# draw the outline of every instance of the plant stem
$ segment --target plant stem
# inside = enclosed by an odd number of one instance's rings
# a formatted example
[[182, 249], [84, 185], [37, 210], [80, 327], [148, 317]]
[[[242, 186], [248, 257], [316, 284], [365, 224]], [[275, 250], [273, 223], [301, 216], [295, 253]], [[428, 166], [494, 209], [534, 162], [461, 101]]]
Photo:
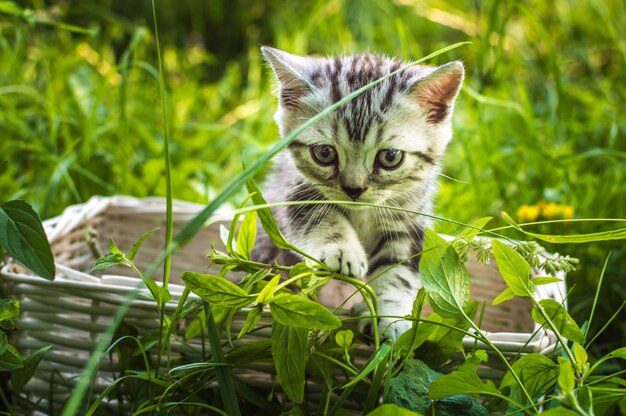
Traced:
[[357, 370], [351, 367], [332, 357], [320, 352], [316, 351], [313, 353], [331, 362], [349, 372], [353, 375], [355, 375], [359, 372]]
[[483, 335], [481, 329], [466, 315], [464, 311], [461, 311], [464, 317], [469, 324], [476, 332], [481, 339], [481, 341], [488, 345], [499, 357], [508, 369], [514, 379], [518, 384], [525, 398], [531, 405], [531, 409], [536, 413], [539, 413], [534, 403], [532, 398], [526, 389], [519, 377], [513, 369], [511, 365], [506, 358], [502, 353], [489, 339], [489, 338]]
[[[348, 277], [347, 276], [337, 275], [337, 279], [351, 284], [359, 290], [368, 309], [372, 318], [371, 321], [373, 334], [374, 336], [375, 350], [378, 350], [380, 346], [379, 332], [377, 314], [377, 302], [375, 293], [371, 287], [357, 279]], [[363, 291], [367, 292], [368, 297]]]
[[[178, 323], [180, 313], [190, 293], [190, 291], [187, 286], [185, 286], [182, 293], [175, 310], [172, 316], [166, 337], [169, 339], [171, 336]], [[168, 356], [167, 367], [170, 368], [170, 355], [168, 349]]]
[[281, 289], [296, 281], [305, 277], [311, 274], [311, 272], [305, 272], [300, 274], [299, 274], [288, 279], [278, 285], [277, 286], [274, 290], [274, 292], [278, 292]]

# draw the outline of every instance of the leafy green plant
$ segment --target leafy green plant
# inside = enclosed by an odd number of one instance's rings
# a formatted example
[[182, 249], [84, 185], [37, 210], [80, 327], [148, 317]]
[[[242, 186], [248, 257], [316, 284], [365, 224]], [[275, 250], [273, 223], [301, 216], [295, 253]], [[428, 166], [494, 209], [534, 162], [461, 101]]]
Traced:
[[[266, 399], [239, 396], [239, 406], [289, 407], [291, 403], [307, 414], [311, 400], [305, 388], [307, 381], [315, 380], [323, 386], [322, 396], [314, 399], [322, 414], [333, 414], [345, 407], [359, 406], [362, 412], [386, 412], [395, 409], [391, 404], [424, 413], [436, 408], [437, 414], [483, 414], [494, 411], [520, 412], [532, 415], [557, 403], [550, 413], [592, 415], [595, 398], [602, 404], [619, 401], [626, 393], [615, 381], [619, 373], [597, 377], [597, 371], [609, 360], [626, 358], [622, 347], [591, 364], [583, 346], [586, 336], [560, 303], [550, 300], [534, 300], [534, 286], [555, 283], [555, 277], [530, 278], [532, 270], [529, 262], [538, 260], [529, 254], [529, 261], [510, 244], [493, 239], [488, 246], [470, 244], [479, 233], [489, 232], [486, 220], [478, 221], [481, 229], [474, 233], [475, 225], [469, 225], [451, 241], [444, 240], [431, 231], [427, 231], [421, 263], [421, 274], [424, 286], [417, 298], [412, 316], [396, 319], [411, 319], [415, 325], [394, 344], [379, 341], [376, 333], [374, 348], [365, 350], [369, 356], [365, 362], [358, 360], [357, 351], [363, 352], [365, 339], [354, 336], [354, 320], [338, 310], [333, 312], [315, 302], [315, 290], [332, 279], [345, 280], [370, 299], [371, 314], [373, 319], [377, 317], [375, 296], [359, 281], [330, 272], [321, 262], [313, 260], [290, 266], [257, 263], [248, 258], [254, 244], [257, 215], [273, 241], [284, 247], [291, 247], [280, 232], [256, 185], [249, 180], [250, 200], [261, 205], [240, 208], [228, 232], [223, 234], [224, 252], [212, 250], [212, 262], [222, 266], [222, 272], [216, 275], [185, 272], [182, 277], [188, 289], [205, 301], [204, 309], [185, 307], [205, 322], [212, 352], [206, 361], [181, 365], [160, 376], [162, 387], [138, 409], [138, 413], [163, 406], [183, 406], [189, 410], [203, 402], [176, 401], [182, 382], [199, 376], [203, 385], [211, 380], [241, 385], [230, 373], [234, 368], [270, 358], [284, 395], [278, 404], [272, 394]], [[485, 250], [496, 263], [508, 287], [493, 303], [505, 302], [516, 296], [527, 297], [533, 305], [533, 319], [556, 334], [563, 355], [558, 363], [539, 353], [527, 354], [510, 363], [474, 321], [477, 306], [469, 292], [469, 279], [463, 260], [466, 250]], [[440, 375], [412, 357], [428, 359], [433, 366], [439, 366], [461, 347], [460, 338], [451, 344], [451, 334], [473, 337], [485, 345], [491, 357], [482, 350], [471, 351], [454, 371]], [[508, 370], [498, 384], [482, 380], [477, 373], [479, 366], [489, 359], [498, 359]], [[243, 309], [247, 318], [235, 338], [248, 342], [236, 344], [229, 338], [222, 346], [218, 327], [228, 328], [235, 313]], [[254, 338], [262, 316], [268, 313], [272, 316], [271, 339]], [[110, 251], [97, 264], [108, 265], [114, 257], [123, 265], [128, 259], [113, 244]], [[227, 279], [230, 272], [244, 271], [245, 277], [237, 285]], [[415, 372], [429, 374], [425, 385], [413, 386]], [[422, 307], [428, 301], [435, 312], [427, 318], [422, 318]], [[422, 348], [427, 340], [438, 354], [435, 360]], [[204, 408], [219, 409], [219, 403], [208, 401]], [[376, 408], [380, 396], [389, 404]], [[136, 254], [143, 237], [130, 250]], [[474, 401], [470, 396], [482, 396], [483, 404]], [[179, 316], [167, 322], [176, 324]], [[104, 394], [93, 405], [103, 402]], [[563, 267], [572, 267], [568, 261]]]

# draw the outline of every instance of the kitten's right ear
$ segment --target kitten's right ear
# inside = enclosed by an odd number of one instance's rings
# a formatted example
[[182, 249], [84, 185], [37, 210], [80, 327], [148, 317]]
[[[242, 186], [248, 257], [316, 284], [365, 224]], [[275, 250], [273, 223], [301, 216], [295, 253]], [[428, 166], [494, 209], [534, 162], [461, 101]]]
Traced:
[[299, 106], [299, 99], [310, 92], [310, 87], [306, 80], [307, 58], [293, 55], [283, 51], [262, 45], [261, 51], [265, 59], [271, 66], [279, 82], [280, 100], [281, 104], [288, 108], [297, 109]]

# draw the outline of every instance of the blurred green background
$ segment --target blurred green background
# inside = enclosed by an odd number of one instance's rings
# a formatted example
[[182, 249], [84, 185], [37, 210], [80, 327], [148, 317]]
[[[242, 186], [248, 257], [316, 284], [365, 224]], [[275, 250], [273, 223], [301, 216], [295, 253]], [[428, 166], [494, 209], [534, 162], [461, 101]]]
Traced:
[[[415, 60], [437, 49], [463, 40], [473, 43], [437, 58], [434, 64], [460, 58], [466, 64], [466, 82], [458, 102], [454, 121], [455, 139], [449, 150], [437, 202], [437, 214], [463, 222], [490, 215], [498, 218], [491, 224], [502, 224], [501, 210], [522, 221], [568, 218], [626, 218], [626, 7], [623, 0], [487, 1], [264, 0], [157, 0], [157, 17], [166, 75], [175, 197], [202, 203], [210, 200], [242, 166], [242, 156], [251, 161], [278, 139], [272, 116], [276, 105], [269, 71], [260, 60], [259, 45], [267, 44], [300, 54], [330, 54], [369, 51]], [[96, 194], [164, 195], [163, 130], [152, 8], [150, 1], [67, 1], [0, 2], [0, 158], [9, 161], [7, 171], [0, 179], [0, 200], [24, 199], [32, 203], [45, 219], [60, 213], [68, 205], [81, 202]], [[614, 314], [626, 297], [624, 243], [618, 242], [546, 247], [582, 259], [577, 271], [569, 274], [569, 308], [581, 325], [588, 317], [605, 256], [611, 254], [592, 335]], [[587, 222], [535, 226], [537, 232], [560, 234], [586, 233], [622, 227], [625, 223]], [[618, 318], [594, 346], [598, 351], [625, 344], [626, 319]]]

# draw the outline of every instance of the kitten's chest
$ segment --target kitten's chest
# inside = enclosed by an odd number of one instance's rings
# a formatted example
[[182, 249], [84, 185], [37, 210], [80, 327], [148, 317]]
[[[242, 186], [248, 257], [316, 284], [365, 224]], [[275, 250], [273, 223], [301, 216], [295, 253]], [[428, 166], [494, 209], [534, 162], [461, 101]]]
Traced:
[[380, 232], [379, 230], [381, 226], [380, 222], [374, 211], [369, 209], [360, 209], [362, 210], [355, 211], [348, 214], [348, 218], [360, 241], [363, 247], [367, 252], [377, 243], [380, 238]]

